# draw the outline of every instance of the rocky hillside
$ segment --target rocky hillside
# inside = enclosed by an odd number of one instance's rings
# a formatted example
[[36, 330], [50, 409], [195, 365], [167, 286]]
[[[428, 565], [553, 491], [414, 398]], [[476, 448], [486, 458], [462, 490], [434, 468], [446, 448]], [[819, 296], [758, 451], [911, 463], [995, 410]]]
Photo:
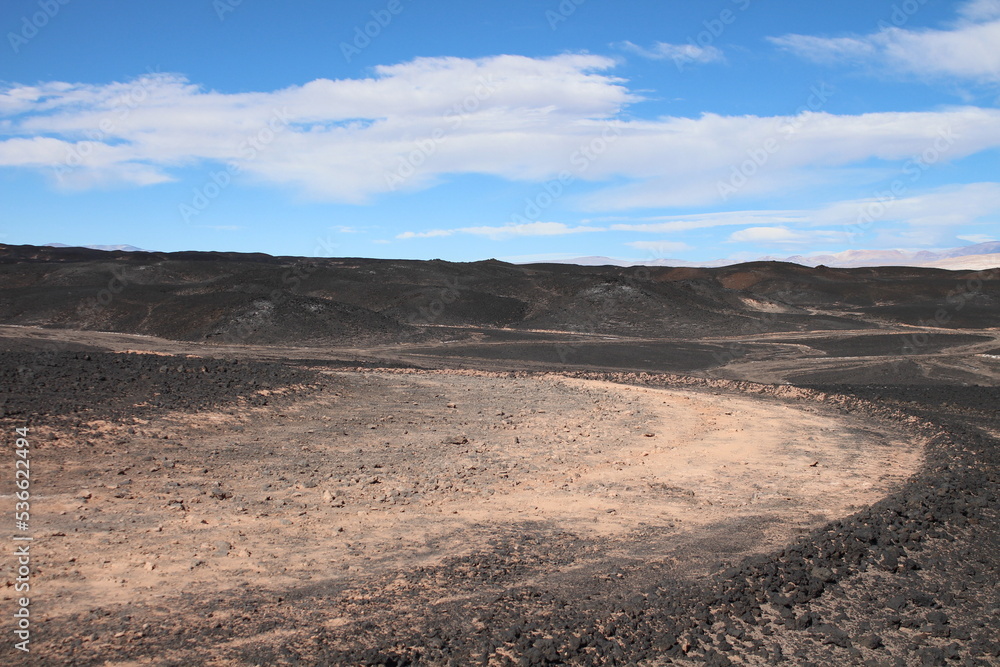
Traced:
[[431, 340], [455, 335], [440, 326], [562, 330], [636, 336], [692, 338], [771, 331], [875, 328], [889, 323], [926, 324], [947, 327], [1000, 327], [1000, 271], [977, 272], [895, 267], [851, 269], [811, 268], [780, 262], [759, 262], [716, 268], [581, 266], [558, 264], [513, 265], [493, 260], [470, 263], [339, 258], [275, 257], [263, 254], [200, 252], [160, 253], [0, 245], [0, 322], [146, 334], [181, 340], [258, 343], [345, 344]]

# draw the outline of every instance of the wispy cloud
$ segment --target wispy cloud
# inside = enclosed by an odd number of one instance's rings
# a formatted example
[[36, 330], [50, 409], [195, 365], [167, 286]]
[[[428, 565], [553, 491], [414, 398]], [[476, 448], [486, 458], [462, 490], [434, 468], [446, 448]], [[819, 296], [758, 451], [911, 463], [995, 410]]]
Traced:
[[805, 231], [793, 230], [783, 226], [771, 226], [769, 227], [751, 227], [732, 233], [727, 240], [732, 243], [747, 243], [768, 245], [797, 246], [815, 245], [832, 241], [843, 241], [843, 232], [824, 230], [809, 230]]
[[[642, 97], [609, 72], [616, 63], [608, 57], [572, 54], [549, 58], [502, 56], [481, 59], [425, 58], [376, 69], [373, 78], [316, 81], [271, 92], [228, 94], [203, 89], [176, 75], [158, 75], [127, 83], [92, 85], [54, 82], [0, 87], [0, 165], [48, 171], [74, 163], [64, 174], [63, 185], [91, 187], [113, 183], [145, 187], [177, 178], [181, 168], [226, 169], [244, 183], [291, 187], [319, 200], [360, 204], [394, 192], [386, 177], [422, 149], [420, 165], [406, 182], [406, 190], [426, 189], [456, 174], [489, 175], [513, 181], [542, 183], [569, 172], [592, 192], [577, 204], [599, 212], [644, 207], [709, 205], [721, 202], [719, 186], [755, 150], [777, 140], [780, 147], [730, 201], [807, 188], [873, 160], [897, 161], [921, 154], [946, 130], [956, 137], [943, 159], [951, 160], [1000, 146], [1000, 109], [965, 107], [918, 112], [887, 112], [853, 115], [806, 112], [789, 116], [703, 116], [621, 120], [623, 110]], [[590, 158], [586, 152], [604, 137], [614, 122], [615, 145]], [[144, 95], [123, 114], [120, 99], [138, 85]], [[434, 136], [433, 150], [421, 148]], [[282, 131], [270, 129], [278, 117]], [[486, 85], [489, 95], [474, 95]]]
[[[412, 188], [433, 184], [442, 173], [486, 173], [512, 179], [539, 179], [563, 168], [571, 152], [601, 132], [600, 118], [613, 118], [628, 102], [640, 99], [606, 71], [616, 63], [608, 57], [570, 54], [548, 58], [501, 56], [480, 59], [420, 58], [402, 64], [376, 67], [372, 78], [335, 80], [321, 79], [275, 91], [228, 94], [203, 89], [179, 75], [163, 74], [128, 82], [98, 85], [59, 82], [0, 86], [0, 165], [52, 170], [63, 166], [64, 182], [85, 187], [105, 181], [144, 185], [172, 180], [172, 170], [191, 165], [233, 165], [243, 177], [273, 185], [290, 185], [324, 200], [359, 203], [390, 190], [385, 178], [424, 141], [443, 133], [448, 138], [407, 184]], [[282, 132], [261, 142], [277, 114], [287, 123]], [[143, 92], [124, 106], [121, 100], [137, 87]], [[529, 145], [543, 158], [538, 160], [523, 148]]]
[[826, 64], [834, 64], [848, 62], [857, 63], [873, 58], [878, 54], [878, 49], [874, 43], [875, 37], [825, 37], [797, 34], [789, 34], [784, 36], [767, 38], [774, 44], [798, 56], [817, 63]]
[[971, 234], [969, 235], [962, 235], [955, 237], [961, 240], [966, 241], [973, 244], [977, 244], [993, 242], [997, 240], [995, 236], [982, 234]]
[[482, 226], [432, 230], [421, 232], [414, 232], [410, 231], [399, 234], [396, 238], [402, 240], [418, 238], [429, 238], [450, 236], [456, 234], [465, 234], [488, 237], [492, 240], [502, 240], [519, 237], [546, 236], [558, 236], [570, 234], [605, 231], [603, 228], [587, 226], [571, 226], [557, 222], [536, 222], [520, 224], [509, 224], [498, 226]]
[[648, 59], [657, 60], [663, 60], [668, 59], [687, 64], [695, 63], [704, 64], [725, 61], [725, 56], [720, 49], [712, 45], [702, 46], [694, 44], [675, 44], [663, 42], [657, 42], [650, 48], [645, 48], [629, 41], [625, 41], [615, 45], [620, 49]]
[[526, 263], [541, 263], [555, 261], [574, 259], [579, 257], [579, 254], [567, 253], [531, 253], [533, 254], [506, 256], [498, 257], [500, 261], [525, 264]]
[[956, 77], [960, 79], [993, 84], [1000, 82], [1000, 9], [999, 0], [974, 0], [959, 7], [960, 20], [948, 29], [934, 30], [912, 30], [899, 27], [887, 27], [873, 34], [830, 37], [795, 34], [769, 38], [772, 43], [801, 57], [820, 63], [863, 63], [877, 66], [887, 73], [901, 73], [940, 77]]
[[396, 238], [401, 240], [425, 238], [448, 237], [461, 230], [449, 230], [439, 229], [420, 232], [409, 231], [398, 234]]
[[661, 234], [673, 234], [724, 227], [741, 227], [729, 235], [729, 240], [736, 242], [768, 242], [792, 244], [807, 243], [819, 245], [846, 241], [863, 230], [878, 233], [880, 228], [891, 227], [895, 233], [906, 232], [919, 235], [922, 240], [917, 245], [947, 244], [957, 230], [973, 224], [1000, 224], [1000, 183], [987, 182], [943, 187], [898, 198], [878, 196], [834, 202], [811, 209], [750, 210], [682, 216], [661, 216], [624, 221], [609, 219], [603, 221], [609, 231]]
[[[396, 240], [425, 239], [465, 234], [500, 240], [523, 237], [557, 236], [581, 233], [613, 233], [639, 240], [623, 240], [623, 245], [661, 257], [692, 250], [692, 245], [677, 236], [723, 227], [736, 228], [725, 236], [728, 242], [789, 247], [810, 247], [815, 249], [852, 245], [861, 234], [868, 234], [873, 242], [893, 244], [892, 239], [906, 239], [911, 246], [948, 246], [956, 238], [972, 240], [971, 236], [955, 237], [956, 231], [971, 225], [1000, 224], [1000, 183], [976, 183], [960, 186], [948, 186], [893, 199], [878, 196], [833, 202], [810, 209], [747, 210], [680, 216], [661, 216], [633, 219], [610, 218], [593, 220], [575, 226], [557, 222], [468, 227], [405, 232], [397, 235]], [[669, 235], [668, 238], [643, 239], [641, 235]]]
[[959, 7], [958, 11], [960, 15], [966, 19], [973, 21], [982, 21], [996, 18], [1000, 18], [1000, 0], [972, 0]]
[[660, 216], [638, 219], [628, 222], [616, 222], [607, 228], [612, 231], [651, 233], [675, 233], [726, 226], [748, 226], [779, 222], [804, 222], [806, 218], [804, 212], [800, 211], [758, 210], [756, 211], [741, 211], [710, 213], [681, 216]]

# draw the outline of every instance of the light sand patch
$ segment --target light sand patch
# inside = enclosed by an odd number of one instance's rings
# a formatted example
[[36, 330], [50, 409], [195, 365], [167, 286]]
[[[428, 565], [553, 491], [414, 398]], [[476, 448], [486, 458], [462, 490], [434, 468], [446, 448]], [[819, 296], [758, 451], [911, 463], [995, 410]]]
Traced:
[[257, 408], [236, 415], [176, 413], [116, 434], [115, 439], [68, 454], [67, 443], [37, 448], [38, 465], [46, 468], [37, 551], [50, 613], [75, 614], [111, 600], [160, 608], [182, 593], [231, 593], [262, 584], [278, 589], [322, 581], [332, 595], [348, 595], [365, 581], [490, 548], [492, 539], [530, 529], [541, 535], [569, 534], [599, 548], [580, 556], [575, 568], [636, 557], [645, 550], [665, 561], [681, 559], [681, 549], [703, 544], [701, 559], [769, 550], [806, 530], [878, 499], [903, 481], [919, 465], [921, 446], [816, 405], [793, 405], [761, 398], [637, 387], [557, 376], [503, 378], [456, 374], [338, 373], [344, 388], [298, 400], [279, 409]]

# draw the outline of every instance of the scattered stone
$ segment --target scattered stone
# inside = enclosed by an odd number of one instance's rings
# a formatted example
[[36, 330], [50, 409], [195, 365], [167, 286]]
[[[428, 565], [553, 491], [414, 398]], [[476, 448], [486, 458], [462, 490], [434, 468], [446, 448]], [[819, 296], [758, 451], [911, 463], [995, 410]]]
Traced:
[[932, 611], [927, 613], [925, 617], [928, 622], [934, 625], [947, 625], [949, 622], [949, 618], [947, 614], [941, 611]]
[[825, 583], [831, 583], [835, 581], [835, 574], [831, 569], [824, 567], [815, 567], [810, 571], [811, 576]]

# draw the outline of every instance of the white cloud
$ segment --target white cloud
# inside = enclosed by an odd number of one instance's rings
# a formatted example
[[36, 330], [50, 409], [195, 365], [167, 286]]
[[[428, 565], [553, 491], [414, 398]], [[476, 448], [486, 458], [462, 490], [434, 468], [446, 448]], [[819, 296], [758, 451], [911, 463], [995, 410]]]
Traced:
[[865, 233], [891, 227], [897, 235], [900, 229], [907, 230], [925, 240], [915, 245], [944, 242], [965, 226], [978, 223], [1000, 222], [1000, 183], [987, 182], [945, 187], [898, 197], [881, 195], [832, 203], [812, 209], [752, 210], [712, 213], [684, 216], [662, 216], [630, 220], [603, 220], [609, 231], [648, 233], [652, 234], [675, 233], [722, 227], [742, 227], [728, 236], [732, 242], [821, 243], [849, 240]]
[[842, 232], [823, 230], [793, 230], [783, 226], [774, 226], [772, 227], [751, 227], [732, 233], [728, 238], [728, 242], [737, 243], [746, 243], [776, 245], [799, 245], [816, 244], [833, 241], [843, 240], [844, 236]]
[[750, 227], [731, 234], [728, 239], [730, 242], [771, 243], [780, 243], [797, 242], [803, 239], [804, 235], [799, 232], [795, 232], [785, 227]]
[[793, 34], [770, 38], [773, 43], [801, 57], [820, 63], [872, 63], [880, 66], [887, 72], [958, 78], [987, 83], [1000, 83], [1000, 48], [996, 47], [1000, 39], [1000, 0], [974, 0], [963, 5], [958, 9], [962, 19], [946, 30], [911, 30], [890, 25], [876, 33], [862, 36], [827, 37]]
[[[950, 186], [893, 198], [882, 195], [835, 202], [811, 209], [749, 210], [632, 219], [612, 218], [592, 220], [576, 226], [553, 222], [468, 227], [403, 233], [396, 236], [398, 240], [443, 237], [459, 234], [477, 235], [496, 240], [524, 237], [556, 236], [579, 233], [677, 234], [723, 227], [737, 227], [727, 238], [727, 242], [779, 246], [820, 248], [854, 243], [868, 233], [884, 245], [898, 245], [901, 238], [914, 247], [942, 247], [951, 242], [956, 232], [969, 225], [1000, 222], [1000, 183], [975, 183], [961, 186]], [[637, 240], [624, 242], [629, 247], [663, 257], [690, 250], [689, 243], [675, 240]], [[958, 237], [973, 242], [990, 240], [981, 234]]]
[[1000, 18], [1000, 0], [972, 0], [962, 5], [958, 10], [959, 14], [965, 18], [972, 21], [981, 21], [996, 18]]
[[704, 64], [715, 62], [723, 62], [725, 58], [723, 52], [715, 46], [708, 45], [703, 47], [695, 44], [674, 44], [662, 42], [656, 42], [650, 50], [628, 41], [618, 44], [618, 47], [647, 59], [660, 60], [669, 59], [680, 65], [693, 63]]
[[424, 232], [416, 232], [408, 231], [397, 235], [396, 238], [403, 240], [417, 238], [431, 238], [451, 236], [456, 230], [442, 230], [432, 230]]
[[960, 186], [950, 186], [898, 198], [888, 197], [884, 194], [869, 198], [833, 204], [813, 212], [810, 218], [814, 224], [827, 225], [831, 224], [854, 227], [892, 222], [903, 223], [912, 228], [923, 228], [952, 233], [961, 226], [983, 220], [996, 219], [1000, 211], [1000, 183], [974, 183]]
[[860, 37], [843, 37], [829, 38], [797, 34], [790, 34], [779, 37], [769, 38], [771, 42], [799, 56], [812, 61], [825, 64], [831, 64], [847, 61], [861, 61], [876, 55], [878, 51], [875, 45], [868, 39]]
[[570, 234], [604, 231], [600, 228], [587, 226], [578, 226], [572, 227], [563, 223], [551, 222], [534, 222], [519, 224], [509, 224], [501, 226], [486, 226], [463, 228], [459, 231], [465, 233], [486, 236], [494, 240], [527, 236], [554, 236]]
[[[165, 74], [101, 86], [58, 82], [0, 88], [0, 166], [61, 169], [64, 178], [86, 180], [81, 174], [115, 174], [121, 181], [147, 183], [169, 180], [171, 169], [203, 163], [211, 167], [232, 163], [244, 175], [265, 183], [291, 185], [325, 200], [359, 202], [390, 189], [386, 179], [408, 163], [421, 162], [410, 180], [414, 186], [432, 183], [438, 175], [450, 173], [487, 173], [509, 178], [533, 179], [554, 173], [553, 155], [559, 154], [561, 169], [572, 151], [602, 131], [597, 119], [614, 117], [627, 103], [638, 99], [617, 78], [602, 72], [615, 64], [610, 58], [573, 54], [541, 59], [507, 55], [481, 59], [422, 58], [397, 65], [377, 67], [372, 79], [320, 80], [271, 92], [227, 94], [201, 89], [180, 76]], [[530, 155], [536, 150], [546, 157], [541, 164]]]
[[618, 120], [621, 112], [640, 97], [608, 72], [615, 62], [604, 57], [572, 54], [548, 58], [505, 56], [479, 59], [425, 58], [377, 69], [372, 79], [320, 80], [271, 92], [228, 94], [205, 90], [175, 75], [155, 75], [128, 82], [99, 86], [56, 82], [0, 88], [0, 166], [61, 171], [64, 186], [87, 187], [117, 183], [141, 187], [176, 179], [180, 168], [198, 167], [208, 175], [231, 167], [238, 181], [287, 186], [326, 201], [364, 203], [376, 196], [430, 187], [455, 174], [488, 175], [515, 181], [544, 182], [565, 173], [580, 181], [609, 185], [582, 202], [594, 210], [716, 204], [721, 200], [719, 186], [765, 146], [776, 146], [736, 195], [737, 199], [806, 188], [870, 160], [902, 161], [933, 147], [945, 131], [955, 136], [941, 158], [948, 161], [1000, 146], [1000, 109], [965, 107], [923, 112], [886, 112], [851, 116], [809, 112], [778, 117], [704, 115], [698, 118], [664, 117], [651, 120]]
[[628, 231], [650, 233], [658, 233], [681, 232], [725, 226], [737, 226], [781, 222], [804, 222], [803, 212], [795, 211], [778, 211], [762, 210], [760, 211], [744, 211], [709, 213], [685, 216], [660, 216], [642, 219], [631, 222], [620, 222], [610, 225], [609, 229], [613, 231]]
[[958, 239], [969, 242], [973, 244], [977, 244], [994, 242], [998, 239], [994, 236], [979, 234], [971, 234], [969, 235], [961, 235], [957, 236]]
[[579, 258], [579, 254], [567, 253], [536, 253], [532, 254], [497, 257], [498, 260], [515, 264], [541, 263]]
[[432, 230], [424, 232], [414, 232], [410, 231], [399, 234], [396, 238], [402, 240], [417, 238], [429, 238], [449, 236], [458, 233], [489, 237], [492, 240], [504, 240], [517, 237], [554, 236], [579, 233], [606, 231], [602, 228], [586, 226], [570, 226], [563, 223], [553, 222], [534, 222], [532, 223], [516, 224], [512, 223], [500, 226], [482, 226], [447, 229]]
[[[1000, 110], [969, 107], [927, 112], [883, 112], [851, 116], [809, 112], [789, 117], [721, 116], [708, 113], [697, 119], [667, 118], [655, 122], [635, 121], [594, 170], [632, 176], [633, 183], [606, 188], [584, 200], [590, 210], [618, 210], [641, 207], [698, 206], [721, 202], [723, 188], [733, 182], [741, 184], [734, 197], [743, 198], [790, 192], [841, 178], [845, 169], [872, 160], [895, 162], [898, 170], [906, 161], [929, 150], [937, 150], [935, 163], [949, 162], [989, 148], [1000, 147]], [[677, 160], [663, 160], [664, 155], [685, 156]], [[857, 173], [848, 173], [855, 185]]]

